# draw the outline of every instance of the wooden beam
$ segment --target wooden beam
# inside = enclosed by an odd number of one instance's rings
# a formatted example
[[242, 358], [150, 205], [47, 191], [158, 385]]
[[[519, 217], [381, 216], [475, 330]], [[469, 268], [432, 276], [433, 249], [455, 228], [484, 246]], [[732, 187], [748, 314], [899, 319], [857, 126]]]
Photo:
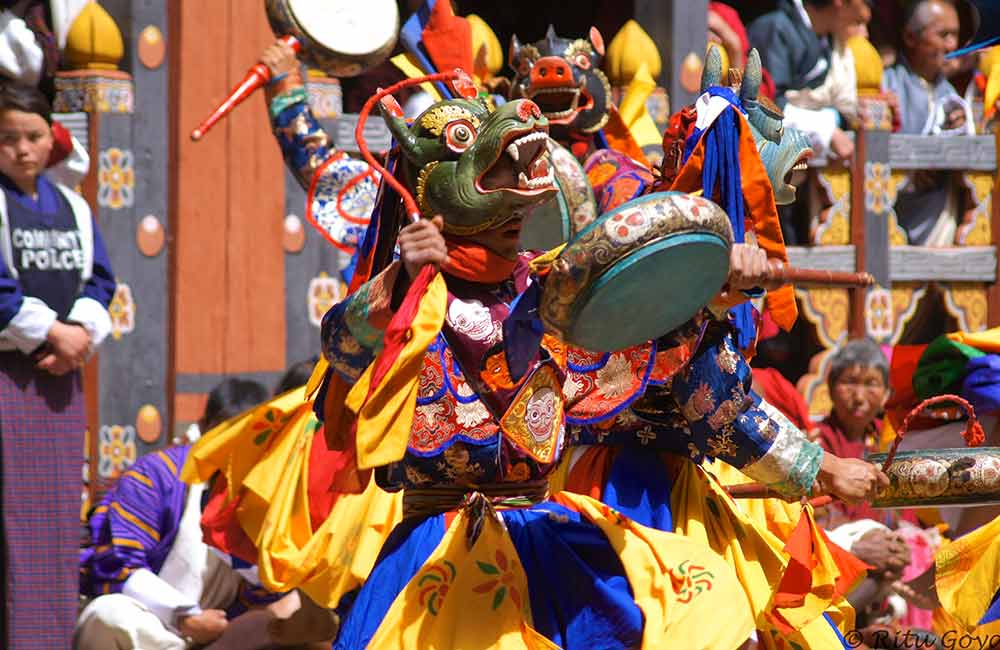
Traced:
[[[856, 134], [854, 156], [851, 167], [851, 182], [850, 229], [851, 241], [855, 251], [855, 269], [859, 272], [868, 271], [865, 231], [864, 175], [866, 150], [866, 135], [862, 130]], [[865, 323], [865, 304], [866, 290], [858, 288], [850, 289], [850, 316], [848, 324], [848, 335], [852, 338], [864, 336], [866, 330]]]
[[994, 136], [928, 136], [901, 134], [892, 134], [889, 139], [889, 164], [895, 170], [947, 170], [992, 171], [996, 170], [996, 144]]
[[981, 246], [937, 248], [914, 246], [895, 246], [890, 249], [891, 270], [892, 282], [921, 281], [981, 282], [993, 284], [997, 277], [997, 254], [994, 246]]
[[[687, 79], [700, 82], [700, 74], [707, 43], [707, 0], [635, 0], [633, 15], [658, 46], [663, 63], [658, 83], [668, 90], [672, 112], [694, 102], [700, 85], [689, 83], [686, 89], [681, 79]], [[694, 55], [699, 63], [696, 69], [688, 70], [686, 77], [682, 72], [682, 64], [689, 55]]]
[[[1000, 175], [994, 175], [995, 180], [991, 198], [991, 236], [994, 246], [1000, 245]], [[995, 281], [988, 289], [988, 308], [987, 321], [989, 327], [1000, 326], [1000, 283]], [[994, 150], [1000, 146], [1000, 130], [995, 135]], [[993, 266], [994, 274], [998, 275], [996, 261]]]
[[791, 246], [787, 247], [790, 264], [797, 267], [820, 270], [854, 272], [856, 268], [855, 247], [851, 245], [844, 245], [840, 246]]

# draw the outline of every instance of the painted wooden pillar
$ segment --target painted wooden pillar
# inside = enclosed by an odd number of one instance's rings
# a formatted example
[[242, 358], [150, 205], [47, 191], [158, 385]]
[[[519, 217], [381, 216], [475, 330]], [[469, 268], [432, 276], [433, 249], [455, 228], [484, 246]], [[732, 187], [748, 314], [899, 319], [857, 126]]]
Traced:
[[892, 206], [888, 198], [890, 177], [889, 156], [889, 131], [862, 130], [857, 133], [856, 163], [852, 173], [852, 181], [856, 190], [853, 194], [854, 209], [862, 213], [864, 218], [860, 228], [852, 228], [858, 270], [866, 271], [874, 276], [876, 285], [865, 290], [854, 290], [852, 297], [852, 336], [866, 335], [877, 341], [886, 342], [892, 333], [892, 314], [889, 236], [889, 216]]
[[671, 107], [675, 110], [694, 102], [700, 87], [700, 80], [707, 43], [707, 0], [634, 0], [634, 17], [650, 35], [659, 48], [664, 63], [658, 84], [668, 89]]
[[[1000, 327], [1000, 268], [995, 264], [993, 268], [997, 269], [996, 280], [988, 286], [987, 321], [988, 327]], [[991, 242], [995, 249], [1000, 245], [1000, 174], [995, 174], [992, 195], [990, 218], [991, 222]], [[1000, 152], [1000, 129], [995, 134], [996, 149]]]
[[201, 416], [208, 392], [223, 378], [235, 375], [256, 379], [271, 388], [286, 368], [285, 256], [282, 242], [285, 212], [283, 161], [272, 135], [262, 93], [247, 101], [196, 144], [187, 137], [191, 130], [223, 100], [274, 38], [266, 19], [263, 3], [243, 0], [177, 0], [166, 5], [171, 13], [171, 171], [170, 210], [174, 237], [171, 242], [171, 364], [174, 372], [173, 403], [173, 430], [178, 431]]
[[[137, 170], [132, 133], [135, 99], [133, 79], [127, 72], [99, 67], [108, 63], [99, 61], [88, 68], [59, 73], [56, 80], [55, 112], [86, 145], [90, 156], [90, 171], [80, 187], [91, 206], [108, 251], [119, 284], [111, 306], [112, 332], [85, 374], [91, 447], [89, 457], [91, 494], [100, 492], [141, 453], [161, 440], [164, 405], [164, 310], [158, 303], [166, 293], [161, 263], [139, 251], [137, 212], [144, 202], [137, 199]], [[97, 20], [105, 30], [118, 29], [110, 16], [102, 11]], [[163, 230], [158, 233], [162, 248]]]

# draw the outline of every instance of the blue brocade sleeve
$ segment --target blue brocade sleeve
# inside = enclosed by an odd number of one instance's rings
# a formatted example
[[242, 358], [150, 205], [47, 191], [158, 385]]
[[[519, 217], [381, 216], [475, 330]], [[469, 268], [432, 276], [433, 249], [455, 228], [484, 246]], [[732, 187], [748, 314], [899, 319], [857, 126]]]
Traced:
[[303, 189], [308, 190], [312, 182], [315, 173], [329, 158], [337, 153], [333, 147], [329, 136], [313, 115], [309, 107], [307, 91], [304, 86], [298, 86], [275, 96], [270, 103], [270, 109], [273, 131], [282, 151], [284, 159]]
[[719, 458], [736, 467], [752, 478], [788, 496], [800, 496], [809, 492], [815, 482], [823, 452], [820, 446], [811, 442], [781, 414], [749, 389], [752, 382], [751, 369], [737, 349], [734, 339], [728, 327], [715, 325], [708, 329], [697, 354], [685, 370], [673, 378], [671, 394], [691, 435], [689, 450], [694, 456], [705, 455]]
[[397, 260], [361, 287], [347, 299], [336, 305], [325, 315], [321, 328], [322, 350], [332, 369], [349, 382], [355, 382], [374, 359], [375, 355], [381, 350], [385, 330], [393, 314], [391, 303], [393, 291], [401, 266]]

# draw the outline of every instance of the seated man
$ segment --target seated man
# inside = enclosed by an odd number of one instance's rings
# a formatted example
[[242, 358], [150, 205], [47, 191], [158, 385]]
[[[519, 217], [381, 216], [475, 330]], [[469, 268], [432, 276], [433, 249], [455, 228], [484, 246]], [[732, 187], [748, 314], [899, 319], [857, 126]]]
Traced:
[[[180, 446], [142, 456], [120, 479], [94, 511], [89, 522], [90, 545], [81, 551], [81, 594], [93, 598], [79, 617], [75, 641], [77, 650], [184, 649], [193, 641], [200, 644], [214, 643], [230, 626], [227, 616], [245, 610], [249, 598], [258, 597], [241, 576], [204, 545], [199, 524], [203, 486], [189, 487], [178, 479], [190, 446]], [[212, 390], [200, 425], [203, 432], [267, 399], [269, 391], [257, 382], [230, 378]]]
[[[898, 95], [902, 133], [930, 135], [955, 135], [972, 133], [973, 120], [970, 106], [958, 94], [945, 75], [947, 69], [945, 55], [957, 48], [960, 28], [959, 14], [951, 0], [921, 0], [908, 7], [903, 28], [903, 50], [896, 64], [884, 72], [884, 89]], [[947, 246], [953, 243], [956, 229], [957, 195], [948, 172], [924, 172], [914, 174], [908, 184], [899, 191], [896, 208], [900, 226], [905, 229], [910, 245]]]
[[[850, 26], [866, 24], [870, 16], [867, 0], [780, 0], [777, 10], [759, 18], [750, 25], [748, 32], [751, 46], [759, 49], [763, 65], [774, 79], [776, 94], [776, 102], [785, 112], [785, 126], [798, 129], [808, 136], [815, 153], [845, 159], [853, 154], [853, 141], [839, 126], [838, 105], [818, 110], [813, 101], [797, 102], [799, 94], [803, 100], [819, 91], [832, 102], [841, 94], [847, 93], [846, 101], [837, 103], [848, 107], [852, 104], [851, 95], [856, 99], [856, 88], [851, 87], [850, 65], [835, 65], [830, 40]], [[830, 79], [831, 75], [838, 77], [841, 71], [847, 72], [844, 78]], [[832, 86], [842, 87], [845, 93], [833, 92]]]

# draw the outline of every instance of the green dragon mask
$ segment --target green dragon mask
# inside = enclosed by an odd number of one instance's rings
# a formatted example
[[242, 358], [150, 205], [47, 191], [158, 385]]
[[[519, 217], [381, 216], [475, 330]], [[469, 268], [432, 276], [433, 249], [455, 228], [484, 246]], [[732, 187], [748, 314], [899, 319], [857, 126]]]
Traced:
[[531, 207], [552, 198], [557, 192], [546, 142], [548, 130], [548, 122], [537, 105], [529, 100], [516, 100], [497, 108], [486, 98], [444, 100], [430, 107], [408, 127], [404, 119], [382, 105], [382, 116], [400, 147], [403, 179], [414, 191], [422, 217], [443, 216], [446, 234], [469, 235], [497, 227]]

